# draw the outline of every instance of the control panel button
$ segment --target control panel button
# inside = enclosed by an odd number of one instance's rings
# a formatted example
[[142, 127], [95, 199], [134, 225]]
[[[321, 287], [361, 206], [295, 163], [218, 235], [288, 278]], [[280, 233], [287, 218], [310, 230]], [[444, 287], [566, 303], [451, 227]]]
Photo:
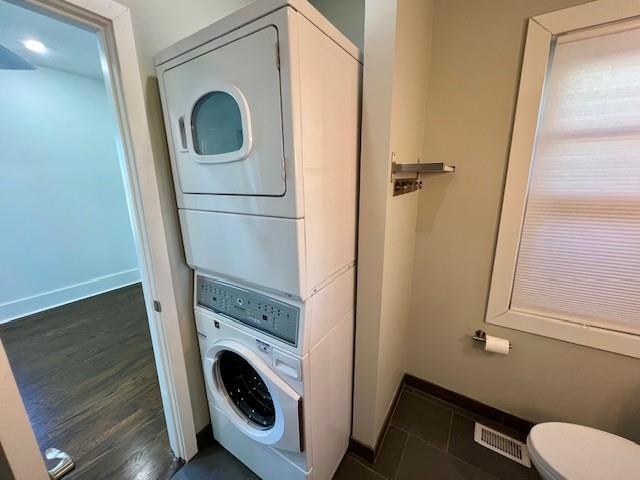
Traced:
[[238, 322], [259, 330], [293, 345], [297, 345], [299, 321], [299, 308], [258, 293], [202, 276], [198, 276], [196, 280], [197, 286], [197, 304], [203, 307], [226, 316]]

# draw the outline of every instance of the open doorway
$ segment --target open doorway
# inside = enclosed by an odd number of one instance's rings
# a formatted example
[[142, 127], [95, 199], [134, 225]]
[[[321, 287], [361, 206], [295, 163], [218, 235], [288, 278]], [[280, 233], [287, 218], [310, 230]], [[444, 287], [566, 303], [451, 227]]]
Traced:
[[4, 234], [0, 238], [0, 334], [41, 451], [53, 446], [73, 456], [77, 467], [67, 478], [168, 478], [179, 466], [170, 449], [152, 345], [144, 294], [141, 243], [136, 232], [122, 145], [98, 36], [93, 32], [23, 6], [0, 0], [0, 128], [3, 174], [0, 178], [0, 217]]

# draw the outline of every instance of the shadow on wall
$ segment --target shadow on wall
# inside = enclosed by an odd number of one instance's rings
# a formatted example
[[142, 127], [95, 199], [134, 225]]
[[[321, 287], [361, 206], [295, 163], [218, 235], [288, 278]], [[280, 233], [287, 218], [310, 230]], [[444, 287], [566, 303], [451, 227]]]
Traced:
[[157, 179], [161, 193], [160, 199], [165, 222], [176, 227], [167, 229], [168, 234], [174, 238], [168, 239], [170, 245], [178, 248], [172, 249], [171, 261], [173, 268], [179, 268], [186, 282], [191, 285], [192, 277], [185, 258], [183, 240], [180, 232], [177, 205], [170, 160], [168, 142], [164, 123], [158, 79], [154, 76], [148, 76], [146, 80], [146, 96], [145, 100], [147, 114], [149, 121], [149, 129], [151, 140], [151, 144], [156, 171]]
[[[146, 80], [146, 96], [145, 100], [150, 132], [152, 150], [159, 182], [162, 189], [167, 191], [172, 202], [169, 210], [174, 211], [176, 203], [175, 193], [170, 165], [168, 146], [168, 141], [163, 120], [163, 114], [161, 106], [161, 100], [157, 78], [153, 76], [149, 76]], [[177, 213], [173, 219], [178, 222]]]
[[[638, 385], [633, 392], [621, 405], [617, 431], [623, 436], [637, 443], [640, 443], [640, 385]], [[611, 403], [615, 406], [615, 401]]]
[[460, 174], [459, 170], [452, 174], [442, 174], [430, 176], [423, 179], [423, 189], [427, 191], [427, 195], [421, 194], [420, 199], [428, 197], [428, 201], [419, 201], [419, 214], [417, 219], [416, 230], [417, 233], [431, 233], [437, 216], [448, 192], [450, 192], [450, 184], [455, 181], [455, 176]]

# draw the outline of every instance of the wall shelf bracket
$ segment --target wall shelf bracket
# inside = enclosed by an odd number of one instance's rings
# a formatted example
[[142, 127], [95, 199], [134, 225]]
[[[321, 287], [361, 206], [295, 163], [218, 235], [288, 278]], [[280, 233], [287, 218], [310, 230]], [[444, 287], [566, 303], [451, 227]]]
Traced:
[[[451, 173], [455, 172], [455, 167], [444, 163], [396, 163], [394, 160], [396, 155], [392, 155], [391, 182], [394, 184], [393, 195], [396, 196], [422, 189], [423, 185], [420, 175], [424, 174]], [[396, 178], [397, 173], [414, 173], [415, 177]]]
[[392, 162], [392, 173], [414, 173], [421, 174], [444, 173], [451, 173], [455, 172], [455, 167], [444, 163], [400, 163]]

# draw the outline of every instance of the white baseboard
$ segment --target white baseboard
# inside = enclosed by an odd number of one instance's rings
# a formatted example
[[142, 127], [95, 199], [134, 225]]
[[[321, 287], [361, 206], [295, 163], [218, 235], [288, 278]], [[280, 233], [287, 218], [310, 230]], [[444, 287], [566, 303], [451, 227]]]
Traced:
[[140, 273], [138, 268], [124, 271], [92, 279], [88, 281], [35, 295], [0, 304], [0, 324], [62, 305], [120, 288], [141, 281]]

